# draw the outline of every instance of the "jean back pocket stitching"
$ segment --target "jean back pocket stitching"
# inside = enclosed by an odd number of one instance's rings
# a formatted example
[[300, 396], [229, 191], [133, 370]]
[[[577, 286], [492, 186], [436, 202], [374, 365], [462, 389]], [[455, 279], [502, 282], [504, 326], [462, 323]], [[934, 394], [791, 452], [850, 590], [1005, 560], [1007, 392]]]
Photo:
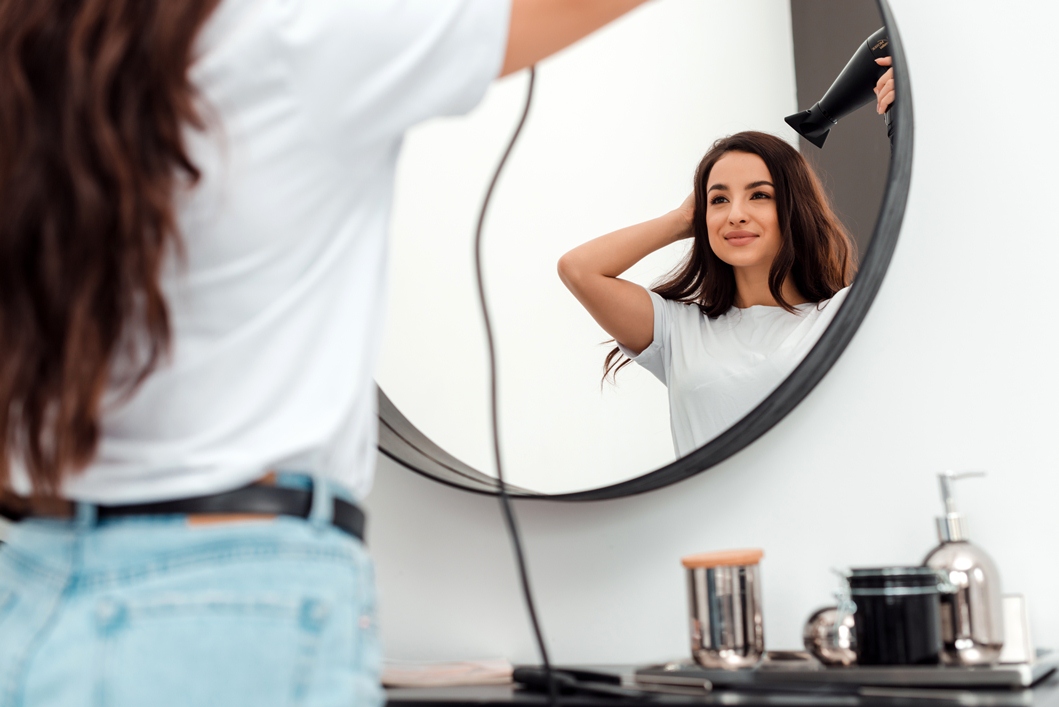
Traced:
[[311, 687], [313, 669], [321, 637], [330, 617], [330, 604], [325, 600], [318, 598], [291, 599], [278, 594], [273, 595], [265, 594], [251, 597], [235, 592], [207, 592], [190, 597], [176, 592], [136, 602], [104, 597], [97, 602], [96, 618], [98, 636], [101, 642], [99, 681], [96, 690], [96, 705], [105, 706], [110, 702], [107, 687], [107, 665], [122, 633], [144, 620], [150, 622], [171, 617], [178, 619], [183, 614], [191, 615], [209, 613], [232, 615], [243, 614], [250, 616], [289, 620], [297, 630], [297, 648], [290, 667], [291, 700], [296, 704], [302, 702]]

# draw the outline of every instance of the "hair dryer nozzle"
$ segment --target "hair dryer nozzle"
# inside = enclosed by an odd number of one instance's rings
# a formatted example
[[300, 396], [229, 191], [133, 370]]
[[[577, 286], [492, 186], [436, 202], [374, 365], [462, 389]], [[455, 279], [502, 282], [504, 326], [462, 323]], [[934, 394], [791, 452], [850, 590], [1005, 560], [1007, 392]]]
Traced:
[[822, 148], [831, 128], [835, 123], [826, 114], [818, 101], [811, 109], [790, 115], [785, 118], [786, 123], [818, 148]]

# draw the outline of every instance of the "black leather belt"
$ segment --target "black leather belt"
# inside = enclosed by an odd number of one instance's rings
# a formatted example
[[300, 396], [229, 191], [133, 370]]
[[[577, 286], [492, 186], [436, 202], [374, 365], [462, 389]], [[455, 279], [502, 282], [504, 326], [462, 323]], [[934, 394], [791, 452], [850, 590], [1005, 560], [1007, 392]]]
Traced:
[[[213, 514], [226, 515], [249, 514], [280, 515], [308, 518], [312, 504], [312, 490], [261, 484], [255, 484], [231, 491], [211, 495], [160, 502], [124, 505], [97, 505], [97, 516], [100, 520], [133, 516], [178, 514], [185, 515]], [[333, 526], [364, 542], [366, 519], [363, 512], [356, 504], [334, 497], [332, 520]], [[2, 507], [0, 514], [12, 521], [17, 521], [32, 517], [55, 517], [60, 514]]]

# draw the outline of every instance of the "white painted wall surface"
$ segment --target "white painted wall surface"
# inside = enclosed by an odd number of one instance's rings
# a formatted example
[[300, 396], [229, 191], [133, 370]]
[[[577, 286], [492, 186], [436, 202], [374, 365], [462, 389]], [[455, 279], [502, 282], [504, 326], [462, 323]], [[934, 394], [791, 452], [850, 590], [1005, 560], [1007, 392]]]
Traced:
[[[1059, 646], [1059, 552], [1059, 450], [1057, 446], [1059, 379], [1055, 272], [1059, 254], [1056, 98], [1051, 86], [1052, 34], [1059, 12], [1054, 4], [892, 0], [911, 69], [916, 117], [916, 155], [911, 196], [898, 250], [878, 298], [853, 342], [818, 388], [786, 419], [752, 447], [693, 479], [641, 497], [592, 504], [518, 503], [536, 595], [553, 658], [560, 662], [647, 662], [687, 654], [684, 581], [678, 558], [685, 553], [741, 546], [762, 546], [766, 641], [771, 649], [798, 647], [804, 618], [830, 598], [832, 566], [919, 562], [935, 541], [932, 518], [940, 509], [933, 473], [948, 468], [989, 470], [989, 478], [965, 482], [959, 492], [973, 538], [996, 558], [1007, 591], [1025, 592], [1038, 645]], [[445, 488], [381, 459], [376, 488], [369, 500], [370, 544], [377, 561], [383, 637], [389, 658], [444, 659], [495, 656], [533, 662], [535, 655], [496, 501]], [[718, 20], [702, 34], [745, 31]]]

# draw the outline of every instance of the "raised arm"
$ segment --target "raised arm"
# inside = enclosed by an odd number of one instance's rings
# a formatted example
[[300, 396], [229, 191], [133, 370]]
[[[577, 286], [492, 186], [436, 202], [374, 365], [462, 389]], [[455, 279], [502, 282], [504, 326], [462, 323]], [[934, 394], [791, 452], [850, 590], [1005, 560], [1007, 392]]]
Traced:
[[510, 25], [507, 49], [501, 77], [530, 66], [575, 42], [645, 2], [647, 0], [512, 0]]
[[601, 236], [570, 251], [559, 260], [558, 273], [563, 282], [602, 328], [620, 344], [638, 354], [652, 343], [654, 325], [653, 306], [648, 291], [641, 286], [617, 277], [645, 256], [665, 246], [692, 235], [691, 224], [695, 197], [692, 193], [679, 208], [660, 217]]

